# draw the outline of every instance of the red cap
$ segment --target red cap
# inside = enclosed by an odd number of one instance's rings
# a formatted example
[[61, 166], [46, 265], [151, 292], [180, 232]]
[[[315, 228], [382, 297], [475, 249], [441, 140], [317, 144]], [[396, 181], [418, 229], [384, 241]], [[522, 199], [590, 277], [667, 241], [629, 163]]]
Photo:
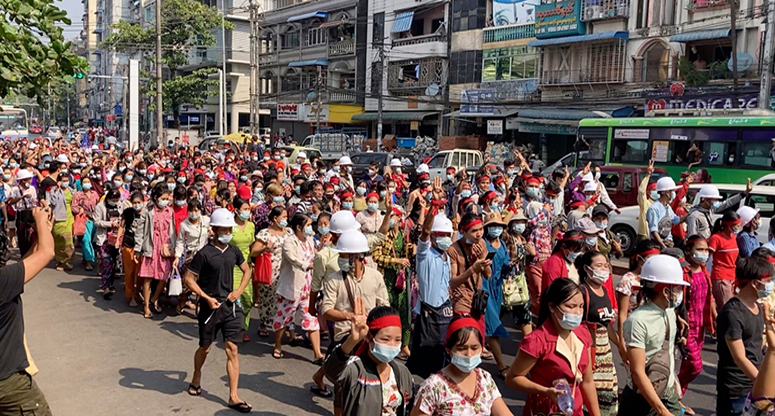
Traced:
[[657, 188], [657, 185], [655, 181], [654, 183], [650, 183], [647, 187], [647, 190], [653, 190]]
[[329, 179], [329, 181], [330, 183], [335, 184], [339, 184], [340, 182], [340, 181], [339, 177], [333, 176]]
[[180, 177], [186, 177], [186, 172], [181, 170], [182, 171], [178, 171], [177, 176]]
[[251, 192], [249, 188], [245, 186], [242, 186], [237, 189], [237, 193], [240, 197], [241, 198], [245, 200], [249, 200], [252, 196]]
[[446, 170], [448, 172], [454, 172], [456, 171], [455, 167], [449, 166], [451, 167], [447, 167]]

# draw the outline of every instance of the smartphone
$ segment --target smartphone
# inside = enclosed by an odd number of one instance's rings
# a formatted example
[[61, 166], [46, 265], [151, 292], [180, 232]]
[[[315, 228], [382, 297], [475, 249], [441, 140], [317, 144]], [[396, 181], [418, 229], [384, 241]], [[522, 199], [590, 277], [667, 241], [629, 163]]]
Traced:
[[493, 260], [496, 254], [496, 252], [489, 252], [486, 258], [488, 260]]

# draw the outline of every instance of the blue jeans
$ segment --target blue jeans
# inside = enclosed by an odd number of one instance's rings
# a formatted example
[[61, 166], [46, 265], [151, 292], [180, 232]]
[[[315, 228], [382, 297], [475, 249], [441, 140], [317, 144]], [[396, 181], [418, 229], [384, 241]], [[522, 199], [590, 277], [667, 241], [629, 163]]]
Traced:
[[717, 416], [742, 416], [747, 396], [733, 396], [731, 397], [724, 394], [718, 394], [716, 408]]

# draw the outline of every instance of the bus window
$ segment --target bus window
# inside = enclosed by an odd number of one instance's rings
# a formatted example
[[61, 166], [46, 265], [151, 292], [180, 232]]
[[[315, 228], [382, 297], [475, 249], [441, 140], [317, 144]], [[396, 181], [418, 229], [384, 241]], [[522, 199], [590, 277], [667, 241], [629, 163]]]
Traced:
[[761, 216], [765, 218], [771, 218], [775, 213], [775, 196], [770, 195], [752, 194], [747, 201], [746, 205], [750, 206], [754, 208], [758, 208]]
[[[669, 149], [668, 154], [668, 159], [673, 163], [684, 165], [687, 165], [692, 162], [692, 158], [694, 157], [696, 152], [693, 150], [690, 154], [689, 152], [692, 147], [692, 143], [687, 140], [678, 140], [674, 141], [670, 141]], [[699, 145], [699, 142], [694, 142]]]
[[767, 141], [741, 141], [741, 164], [750, 166], [763, 167], [771, 167], [771, 163], [770, 150], [772, 149], [771, 142]]
[[719, 142], [707, 142], [703, 143], [704, 159], [702, 165], [719, 166], [723, 166], [727, 163], [728, 156], [726, 152], [726, 147], [727, 143]]
[[615, 162], [640, 163], [648, 163], [649, 157], [647, 140], [620, 140], [618, 139], [613, 141], [613, 152], [612, 161]]

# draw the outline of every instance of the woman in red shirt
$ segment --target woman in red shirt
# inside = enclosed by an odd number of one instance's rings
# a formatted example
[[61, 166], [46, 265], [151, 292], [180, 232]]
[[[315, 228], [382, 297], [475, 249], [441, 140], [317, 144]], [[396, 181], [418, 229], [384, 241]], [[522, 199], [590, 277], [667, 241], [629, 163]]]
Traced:
[[570, 387], [573, 398], [573, 416], [583, 416], [582, 403], [586, 408], [590, 416], [601, 416], [594, 381], [590, 349], [592, 341], [587, 328], [581, 325], [584, 308], [584, 300], [578, 285], [569, 279], [557, 279], [549, 287], [542, 300], [537, 328], [525, 337], [506, 378], [506, 382], [508, 386], [528, 394], [523, 415], [530, 416], [541, 414], [547, 415], [553, 412], [560, 412], [559, 398], [565, 392], [554, 385], [559, 382], [566, 382]]
[[573, 263], [578, 256], [583, 253], [584, 243], [584, 235], [578, 231], [574, 230], [565, 233], [562, 239], [558, 241], [551, 255], [544, 263], [542, 269], [542, 278], [541, 291], [544, 292], [551, 284], [555, 280], [561, 277], [571, 278], [575, 283], [579, 284], [578, 274]]
[[734, 296], [735, 266], [739, 251], [736, 238], [742, 227], [740, 217], [733, 211], [728, 211], [723, 216], [714, 226], [713, 233], [708, 241], [709, 250], [712, 256], [712, 268], [710, 277], [712, 284], [712, 292], [719, 311], [729, 299]]

